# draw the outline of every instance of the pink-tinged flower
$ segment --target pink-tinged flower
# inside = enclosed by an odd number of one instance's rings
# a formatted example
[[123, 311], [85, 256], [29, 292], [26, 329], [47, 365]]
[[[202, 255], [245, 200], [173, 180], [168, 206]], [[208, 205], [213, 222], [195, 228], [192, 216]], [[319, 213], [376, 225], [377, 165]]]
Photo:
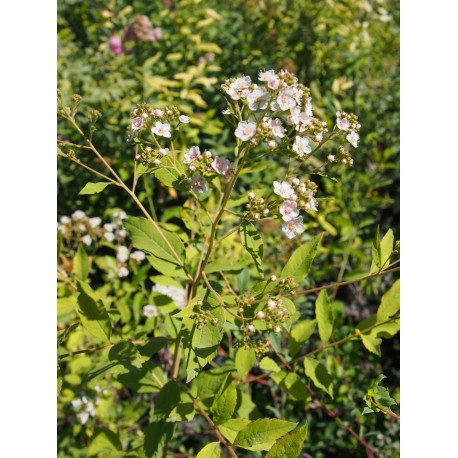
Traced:
[[201, 193], [202, 194], [207, 192], [207, 184], [205, 179], [201, 175], [196, 173], [193, 176], [189, 181], [190, 181], [192, 191], [196, 193], [197, 194]]
[[305, 112], [304, 112], [307, 117], [309, 117], [313, 116], [312, 99], [311, 97], [308, 97], [306, 101], [305, 110]]
[[315, 141], [317, 142], [321, 142], [323, 139], [323, 134], [316, 134], [315, 137]]
[[151, 114], [156, 117], [162, 117], [164, 115], [164, 111], [159, 109], [156, 109], [152, 110]]
[[171, 136], [171, 131], [170, 133], [171, 128], [170, 124], [157, 121], [155, 124], [155, 126], [151, 128], [152, 133], [156, 134], [156, 135], [168, 138], [172, 137]]
[[259, 74], [259, 80], [262, 81], [267, 82], [267, 86], [271, 89], [274, 90], [278, 88], [280, 80], [278, 75], [276, 74], [274, 70], [270, 70], [266, 71], [260, 71]]
[[306, 154], [310, 154], [311, 152], [311, 148], [309, 145], [309, 140], [307, 137], [303, 137], [297, 136], [294, 143], [292, 148], [298, 155], [302, 157]]
[[291, 184], [285, 181], [281, 182], [275, 181], [273, 183], [274, 189], [274, 193], [286, 199], [290, 198], [294, 193], [294, 189], [292, 188]]
[[281, 89], [279, 93], [277, 98], [277, 102], [281, 110], [285, 111], [290, 109], [296, 106], [297, 104], [296, 99], [296, 95], [292, 88], [288, 87], [288, 88]]
[[281, 120], [278, 118], [274, 118], [276, 119], [272, 119], [270, 127], [273, 135], [280, 138], [283, 138], [286, 130], [282, 125]]
[[291, 239], [295, 237], [295, 236], [304, 232], [304, 226], [302, 222], [303, 218], [302, 217], [298, 217], [296, 218], [284, 223], [282, 227], [282, 230], [289, 239]]
[[156, 27], [158, 28], [154, 28], [152, 32], [153, 32], [154, 35], [156, 40], [158, 40], [162, 39], [163, 35], [162, 36], [162, 31], [160, 27]]
[[255, 135], [256, 131], [256, 124], [253, 122], [242, 121], [240, 122], [239, 122], [236, 130], [235, 131], [235, 136], [239, 138], [243, 141], [247, 141], [249, 140]]
[[122, 266], [118, 268], [117, 274], [119, 278], [121, 278], [125, 277], [129, 275], [129, 270], [124, 266]]
[[295, 218], [299, 216], [299, 212], [297, 207], [297, 203], [295, 201], [285, 200], [283, 204], [280, 208], [279, 210], [281, 214], [284, 221], [290, 221]]
[[226, 92], [234, 100], [238, 100], [247, 96], [249, 91], [248, 89], [251, 84], [251, 78], [248, 76], [243, 76], [238, 78], [230, 84]]
[[337, 122], [336, 120], [337, 127], [341, 130], [348, 131], [350, 127], [350, 123], [347, 118], [343, 118], [342, 119], [340, 111], [336, 113], [337, 117]]
[[184, 124], [189, 123], [189, 117], [185, 115], [180, 115], [179, 117], [179, 121]]
[[164, 156], [168, 155], [169, 151], [169, 148], [162, 148], [158, 150], [158, 151], [161, 156]]
[[346, 136], [347, 141], [354, 147], [355, 147], [356, 149], [359, 138], [359, 134], [353, 131]]
[[230, 166], [230, 162], [225, 158], [216, 156], [215, 158], [211, 164], [211, 167], [219, 174], [225, 174], [229, 168]]
[[228, 108], [222, 111], [223, 116], [224, 115], [228, 115], [232, 113], [231, 112], [229, 108]]
[[121, 54], [123, 49], [123, 45], [122, 40], [118, 37], [113, 36], [108, 39], [108, 43], [111, 50], [115, 55], [119, 55]]
[[185, 153], [184, 157], [184, 161], [182, 161], [186, 164], [189, 164], [201, 156], [200, 150], [198, 146], [193, 146]]
[[255, 111], [259, 109], [263, 110], [267, 107], [270, 97], [269, 93], [257, 88], [247, 95], [247, 99], [249, 106], [250, 110]]
[[144, 121], [142, 117], [137, 117], [132, 120], [131, 127], [132, 130], [138, 130], [142, 128], [144, 124]]

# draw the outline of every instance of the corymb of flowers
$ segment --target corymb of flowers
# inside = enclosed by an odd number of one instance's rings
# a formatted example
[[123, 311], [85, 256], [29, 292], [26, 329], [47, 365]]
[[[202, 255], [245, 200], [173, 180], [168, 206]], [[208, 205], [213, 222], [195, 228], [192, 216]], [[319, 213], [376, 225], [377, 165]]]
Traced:
[[[174, 181], [170, 181], [170, 186], [188, 190], [195, 198], [201, 201], [211, 192], [223, 190], [224, 199], [228, 198], [242, 169], [248, 168], [263, 156], [277, 157], [279, 163], [285, 162], [286, 172], [272, 183], [266, 183], [270, 191], [260, 196], [251, 191], [247, 191], [244, 221], [251, 222], [267, 218], [281, 220], [281, 229], [285, 236], [291, 239], [303, 233], [307, 213], [319, 211], [316, 195], [319, 187], [307, 177], [315, 173], [323, 175], [327, 165], [354, 165], [350, 150], [358, 146], [360, 126], [357, 116], [343, 111], [337, 111], [334, 127], [330, 130], [327, 123], [314, 116], [310, 89], [297, 81], [297, 77], [285, 70], [278, 71], [268, 70], [259, 72], [257, 84], [248, 75], [228, 79], [221, 87], [228, 105], [223, 114], [233, 127], [236, 144], [234, 157], [223, 157], [198, 145], [190, 145], [182, 151], [175, 151], [174, 142], [181, 128], [193, 120], [173, 106], [158, 109], [146, 104], [139, 104], [132, 114], [128, 140], [138, 144], [135, 160], [154, 172], [162, 169], [171, 171]], [[330, 140], [341, 143], [329, 153]], [[326, 156], [322, 148], [326, 143], [327, 151]], [[218, 177], [221, 183], [214, 183]]]

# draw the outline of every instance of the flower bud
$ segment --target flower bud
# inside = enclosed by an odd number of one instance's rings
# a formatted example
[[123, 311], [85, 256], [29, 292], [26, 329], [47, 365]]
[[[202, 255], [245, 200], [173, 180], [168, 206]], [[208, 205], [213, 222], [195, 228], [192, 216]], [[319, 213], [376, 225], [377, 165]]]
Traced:
[[248, 194], [248, 198], [252, 200], [256, 198], [256, 196], [254, 192], [249, 192]]
[[255, 331], [255, 329], [254, 325], [250, 324], [247, 326], [248, 331], [253, 332]]
[[160, 160], [156, 158], [153, 162], [155, 164], [153, 165], [159, 166], [160, 164]]
[[274, 332], [276, 333], [280, 333], [281, 331], [281, 327], [279, 326], [275, 326], [274, 328]]
[[292, 184], [296, 186], [299, 185], [300, 181], [297, 177], [292, 180]]
[[263, 210], [263, 215], [265, 216], [269, 214], [269, 208], [268, 210], [267, 208]]
[[258, 311], [256, 315], [256, 316], [258, 319], [262, 319], [266, 316], [265, 315], [263, 311]]
[[272, 280], [270, 281], [276, 281], [277, 280], [277, 276], [275, 275], [271, 275], [270, 279]]
[[198, 300], [197, 303], [198, 306], [202, 306], [203, 305], [203, 301], [202, 300]]

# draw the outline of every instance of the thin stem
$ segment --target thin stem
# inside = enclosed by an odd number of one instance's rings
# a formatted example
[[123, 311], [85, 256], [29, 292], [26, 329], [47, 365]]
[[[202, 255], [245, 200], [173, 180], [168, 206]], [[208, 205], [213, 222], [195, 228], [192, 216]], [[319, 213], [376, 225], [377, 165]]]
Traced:
[[136, 188], [138, 178], [137, 175], [137, 162], [136, 158], [138, 154], [138, 143], [136, 146], [134, 160], [134, 172], [132, 188], [132, 192], [135, 192], [135, 188]]
[[153, 201], [151, 195], [151, 189], [148, 182], [146, 175], [142, 175], [143, 177], [144, 184], [147, 195], [148, 204], [150, 209], [151, 215], [154, 220], [154, 221], [158, 222], [158, 220]]
[[389, 411], [388, 411], [384, 409], [378, 405], [372, 400], [371, 399], [371, 403], [377, 408], [385, 414], [394, 418], [398, 420], [400, 420], [400, 416], [399, 416], [393, 412]]

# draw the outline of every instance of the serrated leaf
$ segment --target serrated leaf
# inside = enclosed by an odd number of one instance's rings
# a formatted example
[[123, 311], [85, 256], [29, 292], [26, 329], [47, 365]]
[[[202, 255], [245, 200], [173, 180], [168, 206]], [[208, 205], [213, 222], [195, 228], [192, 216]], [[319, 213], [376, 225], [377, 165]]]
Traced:
[[323, 390], [330, 395], [331, 398], [333, 398], [333, 386], [332, 379], [330, 375], [324, 366], [318, 361], [307, 357], [304, 361], [304, 366], [306, 375], [311, 379], [316, 387]]
[[224, 423], [229, 420], [232, 416], [235, 410], [237, 402], [237, 391], [235, 386], [232, 382], [232, 377], [229, 376], [229, 383], [225, 385], [222, 391], [215, 399], [212, 406], [213, 420], [218, 425]]
[[88, 256], [85, 250], [81, 244], [80, 244], [77, 249], [76, 253], [73, 260], [73, 272], [78, 279], [83, 281], [86, 280], [89, 274], [90, 266], [90, 261]]
[[316, 327], [316, 320], [303, 320], [298, 323], [292, 330], [290, 334], [289, 341], [289, 345], [291, 356], [295, 356], [306, 341], [310, 338], [314, 331]]
[[287, 421], [278, 419], [269, 419], [266, 418], [253, 421], [238, 433], [234, 441], [234, 445], [243, 448], [254, 451], [269, 450], [274, 445], [275, 441], [295, 428], [298, 424]]
[[240, 227], [240, 233], [242, 244], [246, 250], [251, 256], [260, 275], [263, 276], [264, 274], [262, 267], [263, 249], [263, 242], [259, 232], [252, 223], [247, 223], [245, 220]]
[[316, 316], [318, 327], [319, 332], [322, 342], [326, 343], [330, 338], [332, 334], [333, 328], [333, 318], [332, 305], [326, 290], [322, 289], [320, 292], [316, 300], [315, 307]]
[[280, 276], [283, 278], [292, 276], [299, 282], [304, 279], [310, 270], [312, 264], [318, 249], [323, 234], [313, 237], [308, 243], [304, 244], [297, 248], [283, 269]]
[[113, 184], [110, 182], [98, 182], [94, 183], [89, 181], [79, 193], [79, 195], [90, 195], [99, 193], [103, 191], [108, 185]]
[[308, 433], [308, 425], [304, 423], [304, 425], [289, 433], [277, 440], [277, 441], [273, 446], [268, 453], [265, 458], [299, 458], [303, 449], [303, 445]]
[[382, 298], [381, 303], [377, 311], [377, 322], [385, 321], [399, 311], [400, 307], [400, 280], [397, 280], [388, 291], [384, 294]]
[[196, 456], [196, 458], [220, 458], [221, 454], [220, 443], [218, 442], [213, 442], [211, 443], [206, 445]]
[[78, 290], [79, 294], [78, 299], [78, 312], [82, 325], [90, 334], [103, 340], [109, 342], [111, 334], [111, 322], [108, 314], [101, 300], [97, 298], [94, 292], [88, 284], [78, 281]]
[[256, 355], [253, 349], [246, 350], [245, 348], [241, 348], [237, 350], [235, 360], [235, 365], [239, 378], [243, 378], [249, 373], [253, 366], [256, 359]]

